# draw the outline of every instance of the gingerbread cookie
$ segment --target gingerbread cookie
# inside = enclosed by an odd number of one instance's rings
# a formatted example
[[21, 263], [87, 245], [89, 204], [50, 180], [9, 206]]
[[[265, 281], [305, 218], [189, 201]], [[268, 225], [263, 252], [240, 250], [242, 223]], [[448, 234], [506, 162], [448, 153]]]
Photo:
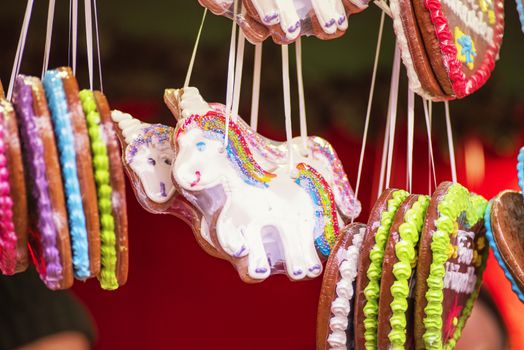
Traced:
[[169, 214], [179, 217], [192, 227], [196, 239], [200, 246], [210, 255], [221, 258], [226, 258], [213, 245], [209, 233], [208, 225], [197, 212], [193, 206], [176, 190], [171, 177], [171, 167], [175, 157], [175, 152], [170, 140], [175, 129], [159, 124], [152, 124], [144, 123], [128, 114], [113, 110], [112, 117], [118, 137], [122, 146], [123, 163], [138, 202], [148, 211], [157, 214]]
[[[94, 97], [101, 120], [102, 129], [108, 153], [109, 161], [110, 184], [112, 189], [112, 206], [114, 222], [115, 236], [116, 262], [115, 269], [117, 286], [114, 284], [112, 276], [113, 262], [114, 260], [109, 253], [107, 261], [104, 261], [104, 251], [108, 252], [112, 251], [110, 239], [107, 243], [107, 247], [102, 241], [102, 270], [99, 277], [102, 287], [106, 289], [113, 289], [119, 286], [123, 286], [127, 282], [129, 265], [128, 223], [126, 198], [125, 179], [117, 136], [111, 118], [111, 111], [107, 100], [104, 94], [98, 91], [94, 91]], [[107, 273], [104, 273], [104, 265], [107, 266]]]
[[495, 66], [495, 62], [498, 58], [504, 30], [504, 12], [502, 0], [495, 0], [491, 1], [483, 0], [476, 1], [470, 0], [425, 0], [423, 1], [413, 1], [415, 15], [433, 71], [447, 99], [462, 98], [476, 91], [486, 82]]
[[39, 79], [32, 77], [19, 76], [16, 80], [13, 99], [17, 114], [23, 149], [23, 155], [30, 198], [29, 202], [31, 226], [29, 240], [29, 245], [33, 260], [41, 278], [50, 289], [63, 289], [71, 287], [73, 283], [73, 274], [67, 214], [62, 179], [53, 129], [44, 90]]
[[62, 67], [57, 69], [58, 75], [62, 82], [67, 101], [67, 104], [70, 115], [71, 124], [74, 134], [78, 178], [82, 197], [82, 203], [84, 211], [88, 242], [88, 249], [90, 264], [90, 278], [98, 275], [100, 268], [100, 225], [99, 210], [96, 199], [94, 171], [91, 165], [93, 162], [91, 154], [86, 146], [88, 139], [88, 132], [86, 124], [86, 118], [83, 112], [79, 97], [79, 89], [77, 81], [69, 67]]
[[27, 235], [28, 219], [26, 188], [20, 141], [15, 113], [12, 104], [0, 96], [0, 180], [1, 184], [0, 199], [0, 270], [5, 275], [11, 275], [25, 270], [28, 265]]
[[512, 284], [512, 288], [524, 303], [524, 201], [522, 193], [513, 191], [504, 191], [492, 200], [486, 212], [486, 222], [487, 236], [496, 258], [499, 263], [505, 272], [506, 276]]
[[355, 315], [354, 319], [355, 327], [355, 348], [377, 348], [377, 334], [380, 284], [382, 273], [382, 266], [386, 244], [390, 233], [390, 229], [396, 212], [409, 194], [405, 191], [393, 189], [386, 189], [379, 198], [372, 209], [368, 222], [366, 234], [361, 247], [362, 253], [359, 258], [358, 269], [359, 273], [357, 279], [355, 306]]
[[480, 196], [470, 194], [468, 190], [459, 184], [448, 182], [444, 182], [438, 186], [430, 201], [419, 246], [419, 254], [416, 278], [415, 297], [415, 336], [416, 348], [437, 349], [453, 349], [470, 314], [478, 294], [487, 258], [488, 246], [486, 239], [483, 219], [487, 201]]
[[414, 349], [413, 321], [414, 305], [414, 297], [413, 293], [415, 284], [414, 274], [416, 270], [418, 241], [421, 233], [429, 203], [429, 197], [421, 195], [410, 195], [403, 203], [394, 216], [384, 254], [380, 287], [377, 336], [378, 349]]
[[327, 349], [354, 349], [354, 336], [353, 328], [354, 300], [354, 292], [357, 274], [357, 266], [363, 240], [366, 233], [366, 225], [358, 223], [353, 223], [344, 228], [326, 264], [318, 306], [316, 339], [317, 343], [316, 350]]

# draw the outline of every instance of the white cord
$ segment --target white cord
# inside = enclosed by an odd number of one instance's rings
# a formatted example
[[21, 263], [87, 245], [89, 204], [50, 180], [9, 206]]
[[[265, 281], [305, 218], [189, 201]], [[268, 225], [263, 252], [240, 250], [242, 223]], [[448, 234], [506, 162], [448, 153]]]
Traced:
[[385, 14], [383, 10], [381, 15], [379, 28], [375, 54], [371, 84], [368, 100], [363, 138], [360, 155], [359, 162], [357, 179], [355, 191], [355, 197], [358, 198], [361, 181], [362, 170], [363, 166], [368, 133], [370, 118], [371, 110], [374, 94], [379, 59], [380, 55], [382, 38], [384, 24]]
[[97, 0], [93, 0], [94, 16], [95, 23], [96, 39], [97, 50], [98, 64], [99, 75], [100, 91], [103, 92], [102, 68], [102, 67], [100, 51], [100, 41], [99, 34], [98, 15], [97, 4]]
[[457, 173], [455, 153], [454, 146], [452, 130], [450, 118], [449, 104], [447, 100], [444, 103], [445, 108], [445, 112], [446, 124], [448, 140], [448, 144], [450, 156], [450, 161], [452, 176], [452, 180], [455, 184], [456, 183], [458, 182], [457, 177]]
[[407, 187], [409, 192], [412, 193], [413, 191], [412, 184], [413, 186], [413, 154], [414, 146], [413, 148], [414, 138], [414, 121], [415, 117], [414, 113], [415, 103], [415, 96], [413, 91], [408, 88], [408, 124], [407, 157], [408, 162], [407, 167]]
[[[423, 105], [425, 118], [429, 149], [430, 159], [430, 167], [432, 172], [433, 178], [433, 182], [435, 189], [436, 187], [436, 173], [435, 168], [433, 148], [431, 134], [431, 117], [430, 112], [428, 106], [428, 101], [424, 99], [423, 100]], [[430, 196], [432, 192], [431, 189], [431, 179], [430, 182], [429, 194]], [[430, 109], [431, 107], [431, 102], [430, 104]]]
[[237, 50], [236, 63], [234, 83], [233, 97], [232, 106], [232, 112], [231, 116], [233, 121], [236, 123], [239, 111], [240, 98], [242, 75], [244, 57], [245, 41], [245, 37], [242, 31], [239, 31], [238, 38]]
[[92, 13], [92, 9], [91, 0], [84, 0], [85, 21], [86, 39], [87, 58], [88, 64], [88, 73], [90, 90], [93, 90], [93, 34]]
[[382, 152], [381, 163], [379, 178], [379, 185], [377, 195], [377, 199], [381, 195], [384, 189], [384, 185], [386, 168], [387, 155], [389, 140], [389, 132], [391, 115], [388, 112], [387, 116], [386, 125], [384, 135], [384, 139]]
[[225, 127], [224, 143], [223, 147], [224, 151], [227, 147], [229, 139], [229, 124], [233, 99], [234, 81], [235, 62], [236, 44], [236, 36], [237, 26], [236, 22], [237, 10], [237, 6], [238, 0], [234, 0], [234, 4], [233, 5], [234, 9], [232, 25], [230, 46], [228, 66], [227, 88], [226, 92]]
[[262, 62], [262, 43], [256, 43], [255, 46], [254, 63], [253, 80], [252, 93], [251, 110], [250, 125], [253, 131], [257, 132], [258, 122], [260, 91], [261, 70]]
[[15, 79], [19, 72], [25, 46], [26, 39], [31, 17], [34, 0], [28, 0], [25, 13], [21, 31], [18, 43], [12, 70], [9, 84], [7, 94], [7, 99], [11, 100], [14, 84]]
[[47, 20], [46, 33], [46, 38], [45, 45], [43, 62], [42, 69], [42, 80], [45, 73], [48, 69], [50, 53], [52, 37], [53, 25], [54, 20], [55, 4], [55, 0], [49, 0]]
[[387, 165], [386, 182], [385, 184], [386, 188], [390, 188], [390, 183], [392, 168], [393, 153], [394, 149], [395, 134], [397, 113], [398, 101], [399, 82], [400, 74], [400, 50], [396, 44], [395, 56], [394, 54], [393, 70], [391, 84], [390, 96], [389, 103], [388, 112], [391, 116], [390, 120], [389, 135], [389, 139], [388, 156]]
[[201, 34], [203, 30], [204, 25], [207, 13], [207, 8], [205, 8], [200, 25], [197, 36], [192, 53], [189, 66], [187, 71], [185, 80], [184, 84], [184, 88], [190, 87], [189, 86], [191, 77], [197, 52], [199, 46]]
[[302, 57], [302, 49], [301, 38], [299, 37], [295, 44], [296, 54], [297, 83], [298, 87], [299, 109], [300, 127], [300, 131], [302, 147], [302, 151], [303, 155], [308, 155], [307, 146], [308, 135], [307, 126], [307, 118], [305, 100], [304, 85], [303, 80]]
[[285, 124], [286, 136], [288, 147], [288, 151], [289, 171], [292, 177], [294, 173], [293, 146], [292, 131], [291, 108], [291, 94], [290, 89], [289, 66], [289, 50], [288, 45], [282, 45], [282, 68], [283, 86], [284, 104]]
[[72, 32], [71, 36], [72, 42], [72, 67], [73, 73], [76, 77], [77, 54], [77, 50], [78, 30], [78, 0], [72, 0]]

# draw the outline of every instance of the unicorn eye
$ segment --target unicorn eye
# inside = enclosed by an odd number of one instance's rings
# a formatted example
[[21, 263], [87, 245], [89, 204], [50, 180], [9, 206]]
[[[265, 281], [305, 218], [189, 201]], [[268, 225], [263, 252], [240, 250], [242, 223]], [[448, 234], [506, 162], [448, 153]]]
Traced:
[[173, 162], [169, 159], [164, 159], [164, 163], [168, 165], [171, 165], [172, 163]]
[[204, 151], [206, 147], [206, 143], [202, 141], [201, 141], [197, 143], [196, 146], [199, 151]]
[[147, 160], [150, 165], [154, 166], [156, 165], [156, 161], [152, 158], [148, 158], [148, 160]]

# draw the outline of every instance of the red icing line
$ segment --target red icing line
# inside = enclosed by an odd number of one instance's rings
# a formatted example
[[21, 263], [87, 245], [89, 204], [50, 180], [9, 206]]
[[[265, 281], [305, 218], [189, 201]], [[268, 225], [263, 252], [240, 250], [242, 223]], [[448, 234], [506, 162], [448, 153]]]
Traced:
[[13, 202], [10, 193], [9, 172], [7, 166], [7, 160], [6, 131], [2, 121], [0, 118], [0, 270], [6, 275], [11, 275], [15, 273], [16, 265], [16, 246], [17, 240], [13, 218], [13, 210], [12, 212]]
[[433, 24], [435, 28], [435, 33], [439, 43], [443, 58], [444, 64], [448, 70], [448, 75], [451, 81], [453, 90], [457, 98], [462, 98], [474, 92], [484, 85], [490, 76], [495, 64], [500, 48], [502, 40], [504, 28], [504, 17], [503, 2], [495, 0], [494, 9], [496, 16], [496, 22], [494, 30], [494, 45], [488, 47], [484, 60], [474, 74], [468, 78], [462, 71], [462, 64], [457, 58], [457, 50], [454, 42], [454, 38], [449, 28], [449, 25], [446, 17], [442, 10], [442, 6], [440, 0], [424, 0], [426, 8], [429, 12]]

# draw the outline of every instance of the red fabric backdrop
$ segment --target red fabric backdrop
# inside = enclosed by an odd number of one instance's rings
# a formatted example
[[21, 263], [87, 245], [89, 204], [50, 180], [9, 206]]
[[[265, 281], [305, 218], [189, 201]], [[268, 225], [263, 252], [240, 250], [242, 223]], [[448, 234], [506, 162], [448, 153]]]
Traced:
[[[180, 220], [174, 217], [149, 214], [138, 205], [129, 187], [128, 198], [130, 249], [130, 274], [128, 284], [114, 292], [103, 292], [94, 279], [85, 283], [77, 282], [73, 290], [89, 308], [97, 325], [99, 337], [96, 349], [163, 349], [167, 348], [216, 349], [314, 349], [316, 312], [321, 278], [312, 281], [292, 283], [284, 276], [271, 277], [262, 284], [248, 285], [241, 282], [236, 272], [229, 263], [210, 257], [199, 248], [189, 228]], [[512, 338], [512, 349], [524, 349], [524, 307], [512, 293], [497, 264], [490, 260], [485, 280], [507, 322]], [[515, 157], [502, 157], [488, 154], [486, 156], [487, 171], [484, 181], [468, 188], [490, 198], [503, 189], [516, 187]], [[348, 137], [338, 128], [334, 127], [323, 136], [333, 144], [344, 164], [353, 185], [356, 181], [360, 140]], [[360, 221], [365, 222], [376, 191], [376, 180], [379, 169], [376, 149], [379, 145], [369, 145], [360, 197], [364, 205]], [[428, 193], [427, 147], [424, 138], [416, 139], [414, 192]], [[392, 186], [405, 187], [405, 136], [398, 135], [392, 182]], [[159, 105], [143, 105], [134, 103], [118, 106], [122, 109], [146, 120], [164, 109]], [[449, 166], [437, 154], [437, 172], [439, 181], [449, 179]], [[465, 179], [465, 169], [459, 167], [459, 179]], [[273, 131], [262, 127], [264, 135], [276, 135]], [[458, 148], [458, 163], [463, 164], [462, 151]]]

